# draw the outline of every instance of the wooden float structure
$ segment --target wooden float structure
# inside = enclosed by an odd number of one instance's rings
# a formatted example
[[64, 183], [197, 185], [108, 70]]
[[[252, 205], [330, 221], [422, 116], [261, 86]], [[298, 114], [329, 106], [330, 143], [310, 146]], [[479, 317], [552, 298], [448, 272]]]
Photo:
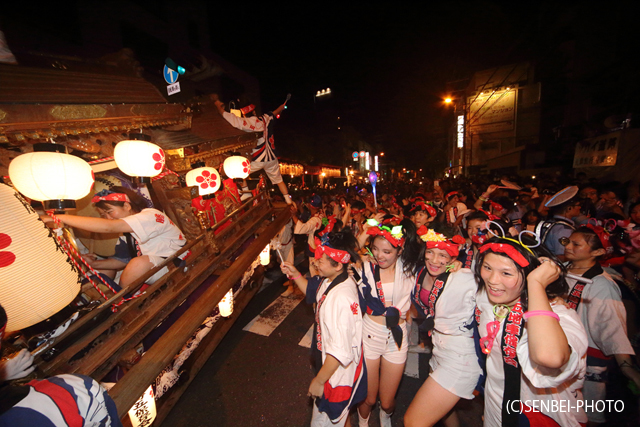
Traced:
[[[139, 348], [140, 343], [197, 291], [198, 296], [109, 391], [126, 426], [128, 422], [127, 412], [173, 359], [227, 293], [254, 267], [259, 254], [289, 220], [291, 211], [273, 206], [266, 186], [246, 200], [226, 206], [226, 216], [214, 224], [207, 223], [190, 208], [192, 191], [180, 185], [176, 175], [169, 174], [154, 182], [149, 189], [155, 206], [166, 213], [185, 235], [187, 243], [181, 250], [128, 287], [104, 300], [97, 302], [62, 334], [46, 342], [35, 350], [38, 378], [67, 372], [88, 375], [99, 381], [126, 357]], [[168, 103], [156, 88], [139, 77], [83, 73], [52, 69], [39, 69], [0, 64], [0, 154], [0, 175], [7, 175], [6, 168], [11, 159], [30, 150], [33, 143], [54, 140], [88, 161], [107, 158], [94, 163], [94, 170], [99, 173], [115, 166], [109, 158], [116, 143], [125, 138], [124, 132], [142, 130], [167, 152], [167, 167], [177, 173], [185, 173], [194, 159], [204, 161], [208, 166], [219, 167], [228, 152], [247, 153], [255, 144], [258, 134], [247, 134], [233, 128], [213, 110], [210, 99], [200, 100], [189, 106]], [[262, 281], [262, 267], [257, 267], [235, 299], [232, 316], [217, 321], [183, 365], [181, 379], [157, 401], [158, 413], [155, 423], [160, 424], [259, 288]], [[148, 288], [143, 295], [125, 303], [112, 312], [113, 304], [137, 290], [152, 274], [167, 265], [170, 271]], [[173, 259], [187, 251], [191, 251], [186, 267], [174, 267]]]

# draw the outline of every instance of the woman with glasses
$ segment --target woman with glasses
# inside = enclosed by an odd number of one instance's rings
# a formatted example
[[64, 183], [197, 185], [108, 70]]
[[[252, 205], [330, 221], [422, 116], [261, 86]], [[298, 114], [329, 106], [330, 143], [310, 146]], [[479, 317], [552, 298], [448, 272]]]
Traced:
[[563, 426], [578, 426], [588, 420], [579, 402], [586, 367], [585, 356], [588, 344], [585, 331], [576, 312], [565, 306], [559, 297], [568, 291], [561, 269], [553, 260], [536, 255], [550, 255], [543, 247], [532, 249], [513, 239], [494, 237], [482, 245], [474, 272], [478, 285], [476, 317], [479, 326], [481, 350], [487, 355], [486, 370], [484, 426], [513, 426], [524, 425], [523, 416], [528, 419], [528, 425]]
[[430, 360], [431, 371], [428, 378], [418, 391], [405, 414], [404, 425], [408, 427], [423, 427], [435, 425], [442, 418], [447, 427], [459, 426], [458, 416], [453, 409], [460, 398], [473, 399], [476, 386], [481, 373], [473, 339], [473, 326], [476, 291], [477, 287], [472, 272], [467, 268], [454, 273], [448, 273], [466, 239], [453, 233], [453, 229], [437, 224], [432, 230], [422, 227], [418, 230], [421, 240], [426, 243], [424, 266], [418, 274], [412, 298], [414, 305], [427, 317], [421, 328], [429, 330], [433, 344], [433, 354]]

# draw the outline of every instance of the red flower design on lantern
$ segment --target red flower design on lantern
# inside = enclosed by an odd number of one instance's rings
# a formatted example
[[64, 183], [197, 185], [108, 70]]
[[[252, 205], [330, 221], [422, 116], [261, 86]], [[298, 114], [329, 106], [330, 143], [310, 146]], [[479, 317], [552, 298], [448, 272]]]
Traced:
[[160, 149], [158, 153], [154, 153], [152, 156], [153, 160], [156, 162], [154, 166], [155, 171], [156, 170], [160, 170], [164, 167], [165, 161], [165, 155], [162, 149]]
[[[14, 253], [6, 251], [0, 251], [0, 267], [6, 267], [10, 265], [15, 261], [16, 257]], [[4, 233], [0, 233], [0, 249], [4, 249], [11, 245], [12, 241], [11, 237]]]
[[250, 163], [246, 160], [242, 162], [243, 169], [243, 173], [249, 174], [250, 172]]
[[213, 174], [207, 170], [204, 170], [200, 176], [196, 177], [196, 183], [197, 181], [202, 189], [206, 189], [210, 187], [215, 187], [216, 185], [216, 180], [217, 178], [215, 174]]

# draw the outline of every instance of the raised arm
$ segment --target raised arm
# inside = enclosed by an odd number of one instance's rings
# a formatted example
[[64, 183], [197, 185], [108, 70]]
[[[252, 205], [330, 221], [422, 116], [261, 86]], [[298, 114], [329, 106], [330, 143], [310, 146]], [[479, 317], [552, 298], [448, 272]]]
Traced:
[[498, 187], [497, 185], [489, 185], [485, 193], [484, 193], [475, 201], [474, 205], [474, 209], [478, 210], [481, 209], [484, 202], [488, 201], [488, 200], [490, 196]]
[[[566, 336], [559, 322], [555, 317], [547, 315], [531, 315], [527, 320], [528, 344], [530, 359], [538, 365], [553, 369], [559, 369], [569, 361], [571, 350]], [[527, 276], [528, 296], [528, 313], [536, 311], [549, 314], [553, 313], [545, 290], [547, 286], [559, 278], [560, 274], [560, 268], [554, 262], [547, 258], [541, 258], [542, 263]]]

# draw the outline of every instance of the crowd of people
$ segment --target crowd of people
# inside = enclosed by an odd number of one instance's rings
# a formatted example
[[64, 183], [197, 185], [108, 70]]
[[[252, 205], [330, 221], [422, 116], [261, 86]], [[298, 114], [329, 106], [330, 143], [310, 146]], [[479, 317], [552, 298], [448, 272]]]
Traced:
[[[640, 343], [638, 273], [640, 269], [640, 193], [586, 181], [560, 182], [552, 179], [525, 182], [505, 177], [493, 180], [448, 180], [417, 186], [405, 182], [379, 183], [377, 197], [366, 184], [333, 189], [299, 190], [290, 194], [285, 184], [279, 186], [293, 216], [279, 235], [284, 260], [279, 268], [288, 276], [289, 295], [296, 287], [316, 309], [312, 348], [317, 370], [307, 392], [314, 400], [311, 426], [349, 426], [349, 413], [357, 412], [359, 426], [368, 426], [372, 412], [378, 415], [382, 427], [389, 427], [409, 352], [430, 353], [430, 374], [403, 415], [405, 426], [431, 426], [441, 421], [449, 427], [461, 425], [455, 408], [460, 399], [484, 398], [484, 424], [488, 426], [546, 425], [574, 426], [604, 424], [612, 406], [606, 404], [607, 382], [614, 376], [628, 380], [629, 393], [640, 393], [640, 375], [634, 350]], [[42, 216], [42, 220], [100, 233], [123, 232], [113, 258], [97, 259], [85, 254], [86, 262], [125, 288], [180, 249], [187, 240], [163, 212], [148, 208], [136, 193], [120, 186], [95, 194], [93, 202], [102, 219], [67, 215]], [[32, 410], [36, 401], [25, 401], [39, 391], [38, 381], [25, 388], [2, 387], [3, 403], [0, 422], [44, 416]], [[113, 406], [103, 389], [88, 378], [68, 376], [46, 380], [73, 391], [86, 386], [87, 399], [99, 398], [99, 418], [106, 424], [118, 425]], [[0, 381], [29, 375], [32, 359], [25, 353], [0, 364]], [[305, 241], [305, 267], [294, 265], [293, 235]], [[74, 411], [94, 410], [79, 397]], [[161, 270], [146, 282], [152, 283], [166, 271]]]
[[294, 233], [304, 235], [310, 274], [304, 275], [288, 260], [280, 268], [315, 307], [316, 323], [313, 346], [318, 371], [308, 390], [315, 401], [311, 426], [349, 426], [349, 411], [357, 411], [359, 426], [366, 426], [377, 403], [381, 426], [389, 427], [408, 352], [431, 353], [429, 375], [404, 414], [404, 426], [431, 426], [442, 420], [447, 427], [461, 425], [455, 410], [458, 400], [484, 396], [484, 425], [558, 425], [562, 426], [601, 425], [612, 408], [605, 408], [607, 385], [610, 377], [625, 378], [625, 392], [640, 394], [640, 375], [634, 350], [638, 345], [638, 272], [640, 264], [640, 196], [637, 190], [621, 192], [616, 184], [601, 186], [582, 177], [563, 182], [558, 179], [523, 180], [506, 178], [485, 181], [460, 179], [435, 182], [420, 187], [403, 182], [379, 183], [377, 199], [366, 184], [335, 189], [304, 190], [293, 193], [292, 222]]

